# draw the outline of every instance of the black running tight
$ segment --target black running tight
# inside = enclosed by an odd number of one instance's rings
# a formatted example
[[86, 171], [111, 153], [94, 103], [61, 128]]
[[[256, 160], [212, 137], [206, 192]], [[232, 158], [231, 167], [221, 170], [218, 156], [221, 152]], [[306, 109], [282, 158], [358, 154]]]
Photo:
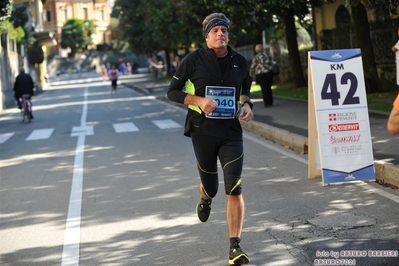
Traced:
[[225, 192], [228, 195], [239, 195], [242, 193], [241, 178], [243, 163], [243, 142], [242, 137], [231, 139], [219, 138], [200, 134], [197, 132], [191, 132], [191, 136], [201, 182], [204, 188], [204, 192], [211, 198], [215, 197], [217, 193], [219, 184], [218, 177], [218, 172], [217, 159], [219, 158], [223, 171], [224, 178]]

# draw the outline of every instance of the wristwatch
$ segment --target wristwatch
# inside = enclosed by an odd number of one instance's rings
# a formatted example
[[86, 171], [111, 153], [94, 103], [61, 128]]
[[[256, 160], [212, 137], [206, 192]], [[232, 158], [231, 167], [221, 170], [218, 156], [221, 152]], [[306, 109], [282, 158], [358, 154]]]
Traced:
[[253, 102], [250, 100], [245, 100], [243, 104], [241, 105], [244, 106], [246, 104], [248, 104], [250, 107], [252, 111], [253, 107]]

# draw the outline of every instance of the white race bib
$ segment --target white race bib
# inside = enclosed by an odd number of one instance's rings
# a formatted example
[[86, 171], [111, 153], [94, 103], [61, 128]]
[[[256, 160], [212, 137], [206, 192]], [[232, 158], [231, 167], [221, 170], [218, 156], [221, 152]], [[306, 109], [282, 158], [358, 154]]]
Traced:
[[209, 86], [206, 86], [205, 91], [205, 97], [210, 98], [215, 100], [217, 104], [217, 107], [212, 113], [206, 114], [206, 118], [219, 119], [234, 119], [236, 112], [236, 106], [235, 94], [236, 88], [234, 87]]

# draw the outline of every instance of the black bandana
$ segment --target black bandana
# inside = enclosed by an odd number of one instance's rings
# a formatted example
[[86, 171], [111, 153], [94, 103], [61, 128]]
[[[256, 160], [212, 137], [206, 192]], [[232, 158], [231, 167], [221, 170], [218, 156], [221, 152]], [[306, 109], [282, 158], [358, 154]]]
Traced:
[[204, 28], [203, 35], [206, 39], [206, 37], [211, 29], [214, 27], [219, 26], [225, 26], [229, 32], [229, 30], [230, 30], [228, 21], [225, 20], [221, 18], [215, 18], [211, 20], [210, 20], [206, 26]]

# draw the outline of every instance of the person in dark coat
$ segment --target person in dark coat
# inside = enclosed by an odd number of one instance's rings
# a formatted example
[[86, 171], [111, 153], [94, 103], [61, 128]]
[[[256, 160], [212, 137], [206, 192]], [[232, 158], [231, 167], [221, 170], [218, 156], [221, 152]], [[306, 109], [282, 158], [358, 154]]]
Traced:
[[257, 44], [255, 48], [256, 54], [252, 61], [250, 69], [252, 74], [254, 74], [256, 83], [260, 85], [261, 89], [263, 102], [265, 107], [271, 107], [273, 104], [273, 95], [271, 87], [273, 82], [274, 75], [272, 71], [272, 57], [268, 54], [264, 52], [264, 48], [262, 44]]
[[[34, 83], [32, 77], [27, 73], [25, 73], [25, 70], [22, 66], [19, 71], [19, 75], [17, 76], [15, 81], [13, 91], [14, 89], [14, 95], [16, 102], [17, 100], [18, 108], [20, 109], [22, 108], [22, 104], [21, 99], [24, 94], [29, 94], [31, 98], [32, 97], [34, 93], [33, 89], [34, 87]], [[31, 118], [33, 118], [32, 114], [31, 113]]]

